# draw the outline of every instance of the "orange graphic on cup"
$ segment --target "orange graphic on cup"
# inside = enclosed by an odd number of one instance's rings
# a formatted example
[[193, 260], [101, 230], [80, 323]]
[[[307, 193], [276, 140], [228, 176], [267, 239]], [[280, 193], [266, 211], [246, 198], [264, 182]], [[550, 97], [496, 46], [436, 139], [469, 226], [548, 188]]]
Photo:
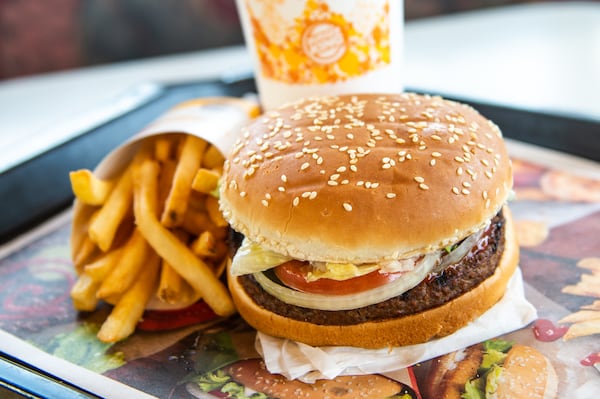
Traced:
[[[274, 13], [274, 6], [257, 0], [246, 0], [246, 7], [250, 19], [260, 72], [263, 76], [279, 82], [294, 84], [316, 84], [340, 82], [357, 77], [391, 64], [389, 1], [384, 1], [378, 10], [361, 13], [360, 9], [354, 10], [353, 18], [364, 18], [366, 13], [373, 19], [367, 30], [359, 28], [364, 25], [364, 21], [354, 21], [339, 12], [334, 12], [325, 0], [307, 0], [301, 13], [289, 21]], [[251, 6], [250, 2], [259, 3], [264, 6], [261, 13]], [[356, 7], [360, 7], [362, 2], [356, 2]]]

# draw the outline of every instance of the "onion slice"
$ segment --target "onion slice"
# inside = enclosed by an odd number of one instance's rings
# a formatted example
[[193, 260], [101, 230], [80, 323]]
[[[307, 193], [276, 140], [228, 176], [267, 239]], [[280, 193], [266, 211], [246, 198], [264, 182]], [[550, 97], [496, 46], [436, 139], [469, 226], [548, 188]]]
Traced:
[[355, 309], [382, 302], [391, 298], [398, 296], [419, 284], [433, 269], [437, 263], [438, 255], [434, 253], [425, 256], [413, 270], [406, 273], [389, 283], [364, 292], [354, 294], [342, 295], [330, 295], [307, 293], [294, 290], [279, 284], [273, 281], [261, 272], [254, 273], [253, 275], [257, 281], [265, 291], [277, 298], [283, 302], [293, 305], [313, 309], [333, 311]]
[[441, 257], [441, 263], [433, 270], [434, 274], [443, 270], [450, 265], [458, 263], [462, 258], [466, 256], [469, 252], [478, 242], [482, 236], [484, 231], [489, 227], [489, 225], [478, 231], [474, 233], [463, 240], [456, 248], [446, 255]]

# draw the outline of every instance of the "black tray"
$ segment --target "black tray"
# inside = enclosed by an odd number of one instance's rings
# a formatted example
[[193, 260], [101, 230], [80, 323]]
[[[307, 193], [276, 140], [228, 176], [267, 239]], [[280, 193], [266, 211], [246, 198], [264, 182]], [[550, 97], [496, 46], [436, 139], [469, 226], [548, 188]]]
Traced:
[[[82, 168], [94, 168], [107, 153], [155, 119], [174, 105], [188, 99], [210, 96], [241, 96], [256, 91], [254, 79], [243, 79], [224, 81], [220, 80], [196, 82], [165, 86], [158, 96], [136, 109], [120, 116], [34, 158], [0, 174], [0, 203], [4, 209], [0, 216], [0, 244], [31, 228], [70, 206], [73, 198], [68, 177], [69, 171]], [[483, 114], [497, 123], [507, 137], [572, 154], [600, 162], [600, 123], [563, 115], [552, 115], [453, 98], [459, 101], [470, 103]]]
[[[0, 175], [0, 202], [4, 209], [0, 216], [0, 244], [6, 242], [69, 207], [73, 200], [68, 175], [69, 171], [82, 168], [94, 168], [106, 154], [176, 104], [189, 99], [210, 96], [240, 96], [257, 91], [253, 79], [241, 79], [230, 81], [206, 81], [164, 86], [160, 94], [138, 108], [91, 129], [85, 133], [5, 172]], [[472, 105], [500, 126], [506, 137], [571, 154], [600, 162], [600, 122], [562, 115], [553, 115], [452, 98]], [[92, 393], [86, 392], [6, 355], [0, 352], [0, 397], [55, 398], [97, 398]]]

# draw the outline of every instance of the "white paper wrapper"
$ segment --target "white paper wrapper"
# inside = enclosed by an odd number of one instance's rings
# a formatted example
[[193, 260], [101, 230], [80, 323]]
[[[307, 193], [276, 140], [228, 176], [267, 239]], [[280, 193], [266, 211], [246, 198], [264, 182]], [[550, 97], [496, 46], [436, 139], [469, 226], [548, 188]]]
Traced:
[[319, 379], [332, 379], [339, 375], [355, 375], [391, 372], [507, 333], [522, 328], [537, 318], [536, 308], [525, 299], [521, 270], [517, 269], [509, 282], [506, 293], [500, 302], [467, 326], [451, 335], [424, 343], [410, 346], [370, 350], [352, 347], [314, 347], [293, 341], [272, 337], [262, 333], [257, 334], [256, 347], [270, 372], [282, 374], [290, 379], [299, 379], [306, 382], [313, 382]]

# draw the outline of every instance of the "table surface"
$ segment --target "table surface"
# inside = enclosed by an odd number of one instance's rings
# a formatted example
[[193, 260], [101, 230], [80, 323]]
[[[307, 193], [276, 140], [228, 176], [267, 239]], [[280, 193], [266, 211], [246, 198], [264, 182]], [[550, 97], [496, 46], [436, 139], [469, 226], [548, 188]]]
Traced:
[[[511, 6], [462, 13], [407, 22], [405, 28], [404, 69], [402, 73], [407, 88], [460, 98], [532, 110], [572, 115], [600, 121], [600, 25], [600, 2], [570, 2]], [[0, 151], [3, 155], [0, 165], [0, 172], [51, 147], [78, 135], [114, 114], [132, 108], [155, 92], [155, 83], [173, 83], [223, 77], [224, 72], [230, 76], [252, 74], [250, 57], [243, 46], [233, 47], [112, 64], [9, 80], [0, 83]]]

